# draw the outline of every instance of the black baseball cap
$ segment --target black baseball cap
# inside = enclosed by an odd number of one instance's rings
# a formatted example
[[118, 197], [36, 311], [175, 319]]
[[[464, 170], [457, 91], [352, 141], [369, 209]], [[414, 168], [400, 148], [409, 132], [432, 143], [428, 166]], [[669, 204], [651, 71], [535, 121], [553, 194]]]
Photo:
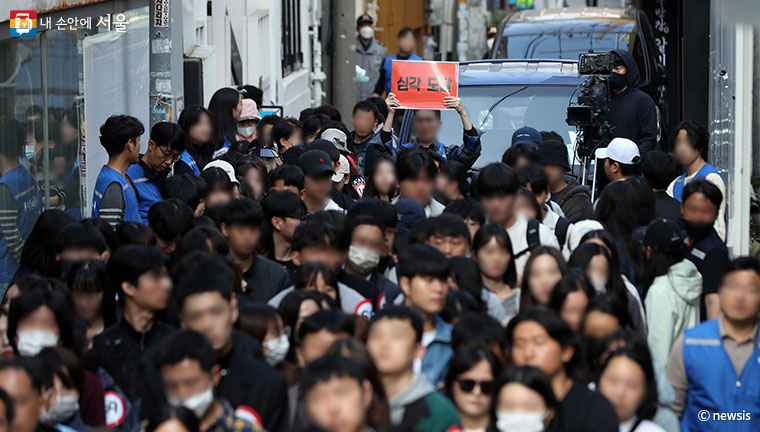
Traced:
[[359, 27], [363, 25], [364, 24], [374, 24], [374, 22], [373, 18], [369, 15], [365, 13], [358, 17], [357, 22], [357, 27]]
[[647, 226], [644, 238], [644, 244], [652, 248], [653, 250], [665, 253], [677, 253], [683, 251], [686, 247], [681, 227], [673, 220], [665, 218], [656, 218]]
[[329, 155], [325, 151], [315, 149], [313, 150], [309, 150], [303, 153], [298, 159], [297, 164], [307, 176], [316, 177], [329, 174], [333, 176], [334, 172]]

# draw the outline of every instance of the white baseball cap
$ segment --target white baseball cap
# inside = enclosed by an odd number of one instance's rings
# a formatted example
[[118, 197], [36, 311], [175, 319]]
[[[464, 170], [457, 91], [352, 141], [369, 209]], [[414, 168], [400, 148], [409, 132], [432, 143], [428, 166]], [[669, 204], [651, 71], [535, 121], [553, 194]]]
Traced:
[[241, 183], [236, 179], [235, 171], [232, 165], [228, 162], [221, 160], [216, 159], [212, 161], [205, 165], [204, 170], [205, 171], [209, 169], [214, 167], [219, 168], [226, 172], [229, 177], [231, 182], [239, 185]]
[[340, 164], [336, 172], [332, 177], [332, 181], [337, 183], [343, 180], [344, 176], [350, 173], [350, 169], [348, 159], [344, 155], [340, 155], [339, 163]]
[[328, 141], [334, 144], [340, 151], [344, 152], [348, 152], [347, 143], [347, 137], [345, 133], [339, 129], [335, 128], [328, 128], [321, 132], [320, 138]]
[[640, 152], [637, 144], [630, 140], [625, 138], [613, 138], [606, 148], [600, 148], [595, 151], [596, 158], [600, 159], [604, 159], [608, 158], [619, 163], [631, 165], [634, 164], [638, 164], [640, 160]]

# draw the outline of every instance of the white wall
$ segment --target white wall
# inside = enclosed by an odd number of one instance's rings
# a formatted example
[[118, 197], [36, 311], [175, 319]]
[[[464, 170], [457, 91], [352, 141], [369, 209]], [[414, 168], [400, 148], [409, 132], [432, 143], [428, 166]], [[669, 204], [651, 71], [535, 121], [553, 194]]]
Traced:
[[[308, 30], [310, 21], [309, 12], [310, 2], [320, 0], [301, 0], [301, 42], [303, 60], [301, 68], [282, 78], [281, 19], [281, 2], [270, 0], [215, 0], [211, 2], [212, 16], [206, 18], [206, 0], [184, 0], [185, 14], [185, 23], [194, 15], [196, 28], [193, 32], [185, 31], [185, 49], [187, 55], [204, 58], [204, 100], [207, 105], [213, 92], [222, 87], [233, 85], [231, 67], [231, 51], [230, 34], [234, 35], [240, 52], [243, 65], [243, 79], [245, 83], [261, 87], [264, 92], [263, 103], [283, 106], [286, 115], [297, 116], [300, 110], [311, 106], [310, 85], [311, 48]], [[193, 13], [186, 9], [195, 9]]]

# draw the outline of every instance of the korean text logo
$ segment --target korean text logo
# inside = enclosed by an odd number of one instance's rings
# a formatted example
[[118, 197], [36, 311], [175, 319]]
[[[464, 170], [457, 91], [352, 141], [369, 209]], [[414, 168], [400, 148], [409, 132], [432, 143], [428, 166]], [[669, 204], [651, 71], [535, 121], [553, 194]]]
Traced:
[[10, 37], [34, 37], [37, 33], [37, 12], [33, 10], [10, 10]]

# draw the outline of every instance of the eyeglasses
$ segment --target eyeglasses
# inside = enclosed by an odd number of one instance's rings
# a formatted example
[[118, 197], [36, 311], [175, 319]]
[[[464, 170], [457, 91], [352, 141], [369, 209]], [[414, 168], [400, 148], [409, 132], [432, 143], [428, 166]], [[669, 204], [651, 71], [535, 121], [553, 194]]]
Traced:
[[169, 160], [169, 159], [173, 162], [174, 162], [179, 159], [180, 155], [172, 152], [171, 150], [165, 150], [164, 148], [160, 147], [159, 146], [159, 150], [164, 160]]
[[495, 385], [493, 380], [485, 381], [477, 381], [469, 379], [458, 379], [459, 386], [463, 392], [468, 393], [472, 393], [477, 385], [480, 389], [483, 394], [492, 394], [495, 390]]

